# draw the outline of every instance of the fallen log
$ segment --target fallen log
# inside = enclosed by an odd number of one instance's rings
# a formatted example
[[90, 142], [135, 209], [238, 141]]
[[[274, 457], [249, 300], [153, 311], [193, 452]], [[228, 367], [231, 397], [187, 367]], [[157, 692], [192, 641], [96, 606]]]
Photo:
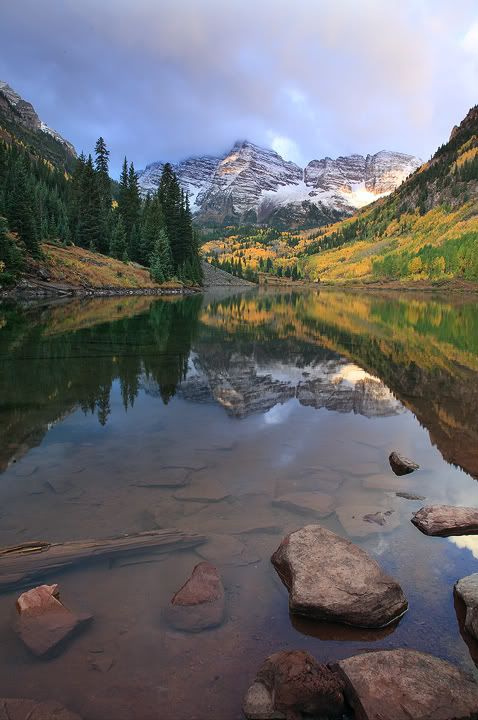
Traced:
[[148, 551], [165, 552], [194, 547], [206, 541], [205, 536], [173, 529], [161, 529], [157, 530], [102, 539], [92, 539], [60, 543], [32, 542], [0, 549], [0, 592], [34, 583], [40, 578], [63, 570], [83, 562], [107, 558], [114, 558], [135, 553], [143, 553]]

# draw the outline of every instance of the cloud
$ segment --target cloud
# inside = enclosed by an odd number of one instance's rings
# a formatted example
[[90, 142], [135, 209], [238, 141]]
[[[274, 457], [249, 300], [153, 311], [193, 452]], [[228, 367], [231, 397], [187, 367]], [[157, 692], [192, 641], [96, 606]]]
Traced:
[[282, 146], [293, 157], [307, 159], [353, 152], [376, 152], [384, 147], [429, 156], [476, 100], [477, 64], [471, 58], [478, 18], [475, 1], [456, 0], [452, 8], [447, 0], [361, 0], [297, 0], [296, 4], [285, 0], [133, 0], [61, 0], [17, 0], [2, 7], [2, 53], [0, 76], [34, 104], [45, 121], [73, 141], [78, 148], [88, 150], [101, 132], [111, 147], [116, 169], [124, 152], [139, 166], [158, 158], [175, 160], [193, 153], [224, 153], [237, 138], [247, 138], [260, 144]]

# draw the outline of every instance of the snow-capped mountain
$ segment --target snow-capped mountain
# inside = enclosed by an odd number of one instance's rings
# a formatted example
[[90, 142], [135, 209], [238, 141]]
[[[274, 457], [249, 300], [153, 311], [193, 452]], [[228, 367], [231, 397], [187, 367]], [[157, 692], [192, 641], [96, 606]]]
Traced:
[[19, 126], [25, 130], [36, 133], [41, 133], [52, 138], [57, 142], [61, 144], [69, 155], [76, 157], [76, 151], [73, 145], [64, 138], [40, 119], [31, 103], [25, 100], [5, 82], [0, 80], [0, 114], [14, 129]]
[[[420, 159], [406, 154], [384, 151], [365, 157], [361, 155], [313, 160], [304, 168], [285, 160], [274, 150], [262, 148], [247, 141], [239, 141], [226, 155], [216, 158], [210, 156], [186, 159], [175, 165], [174, 169], [183, 188], [188, 192], [193, 212], [202, 221], [232, 222], [236, 221], [269, 222], [279, 221], [300, 222], [308, 217], [315, 222], [328, 222], [353, 213], [357, 209], [392, 191], [422, 163]], [[158, 186], [163, 166], [160, 161], [147, 166], [139, 175], [139, 183], [144, 192], [153, 192]]]

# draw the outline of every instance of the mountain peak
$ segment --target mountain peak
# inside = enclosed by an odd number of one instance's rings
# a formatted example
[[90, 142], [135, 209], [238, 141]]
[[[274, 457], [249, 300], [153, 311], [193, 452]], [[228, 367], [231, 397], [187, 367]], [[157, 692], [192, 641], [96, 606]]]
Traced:
[[[33, 133], [37, 142], [33, 144], [41, 143], [42, 134], [48, 136], [61, 145], [64, 150], [59, 154], [64, 156], [65, 150], [68, 157], [76, 157], [76, 151], [72, 144], [67, 141], [58, 133], [41, 120], [31, 103], [25, 100], [5, 81], [0, 81], [0, 123], [4, 124], [7, 129], [12, 128], [14, 133], [16, 128], [21, 128], [21, 132]], [[53, 160], [57, 159], [58, 153], [54, 150], [50, 150], [50, 155]]]
[[[354, 154], [333, 159], [328, 157], [312, 161], [303, 169], [294, 163], [285, 160], [273, 149], [261, 147], [245, 139], [238, 139], [227, 154], [220, 157], [193, 157], [176, 164], [174, 168], [180, 182], [190, 197], [192, 210], [201, 221], [222, 222], [277, 222], [283, 222], [286, 226], [292, 217], [299, 222], [330, 222], [353, 213], [355, 209], [391, 192], [422, 163], [419, 159], [402, 153], [382, 150], [373, 155]], [[143, 192], [153, 192], [158, 187], [163, 163], [153, 163], [138, 175]]]

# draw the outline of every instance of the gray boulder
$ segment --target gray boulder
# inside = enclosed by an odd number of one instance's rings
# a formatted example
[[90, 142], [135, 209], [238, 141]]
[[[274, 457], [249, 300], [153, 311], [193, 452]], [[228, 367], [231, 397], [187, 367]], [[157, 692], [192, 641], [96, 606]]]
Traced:
[[346, 684], [345, 697], [355, 711], [355, 720], [478, 720], [478, 686], [473, 680], [449, 663], [430, 655], [411, 650], [398, 649], [367, 653], [339, 661], [336, 666]]
[[375, 628], [384, 627], [401, 617], [407, 611], [408, 603], [399, 584], [384, 572], [377, 562], [364, 551], [350, 541], [318, 525], [308, 525], [285, 537], [271, 559], [280, 577], [289, 591], [289, 606], [290, 612], [311, 617], [319, 620], [343, 623], [360, 627]]
[[466, 606], [465, 629], [478, 641], [478, 573], [464, 577], [455, 584], [455, 593], [459, 596]]
[[427, 535], [443, 537], [478, 533], [478, 508], [468, 507], [460, 507], [444, 505], [424, 506], [412, 516], [411, 522], [422, 532]]

